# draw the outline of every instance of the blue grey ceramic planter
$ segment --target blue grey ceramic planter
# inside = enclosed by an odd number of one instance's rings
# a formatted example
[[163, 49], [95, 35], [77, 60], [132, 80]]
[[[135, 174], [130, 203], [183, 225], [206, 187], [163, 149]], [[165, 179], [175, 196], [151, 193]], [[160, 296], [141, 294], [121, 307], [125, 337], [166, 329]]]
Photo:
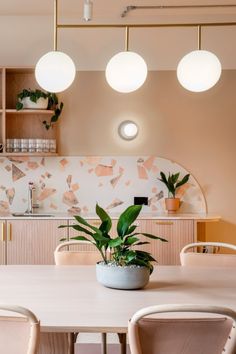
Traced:
[[98, 282], [106, 287], [118, 289], [130, 290], [135, 289], [139, 289], [145, 287], [149, 281], [150, 273], [149, 268], [142, 266], [122, 266], [124, 267], [119, 266], [111, 265], [100, 262], [96, 266], [96, 273]]

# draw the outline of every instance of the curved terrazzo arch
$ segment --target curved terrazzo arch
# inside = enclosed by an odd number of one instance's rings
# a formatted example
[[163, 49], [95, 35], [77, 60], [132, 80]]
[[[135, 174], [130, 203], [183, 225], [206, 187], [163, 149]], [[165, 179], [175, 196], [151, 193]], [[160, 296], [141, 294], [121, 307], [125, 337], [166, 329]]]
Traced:
[[[96, 202], [111, 213], [119, 213], [132, 204], [134, 196], [148, 196], [149, 205], [143, 208], [143, 212], [161, 213], [165, 212], [164, 199], [167, 195], [166, 187], [158, 179], [160, 171], [175, 173], [179, 171], [181, 176], [190, 173], [177, 163], [167, 159], [153, 156], [103, 156], [77, 156], [75, 157], [22, 157], [0, 158], [0, 208], [1, 212], [23, 211], [27, 209], [27, 200], [28, 182], [33, 181], [36, 186], [37, 203], [39, 203], [41, 211], [83, 213], [94, 213]], [[206, 213], [207, 209], [204, 196], [199, 185], [192, 175], [191, 175], [188, 183], [178, 189], [178, 195], [182, 201], [179, 213]]]

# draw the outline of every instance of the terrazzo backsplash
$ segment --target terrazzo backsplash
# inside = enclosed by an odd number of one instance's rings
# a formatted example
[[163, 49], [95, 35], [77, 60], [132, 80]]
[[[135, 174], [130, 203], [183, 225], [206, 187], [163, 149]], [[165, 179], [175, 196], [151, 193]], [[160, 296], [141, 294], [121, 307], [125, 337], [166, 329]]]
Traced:
[[[0, 213], [23, 212], [28, 208], [28, 182], [34, 182], [36, 189], [34, 197], [34, 202], [38, 203], [41, 211], [60, 213], [64, 212], [79, 213], [94, 213], [96, 202], [112, 214], [123, 210], [133, 203], [134, 196], [148, 197], [148, 206], [143, 207], [145, 212], [152, 212], [161, 213], [165, 211], [164, 198], [168, 196], [166, 188], [158, 179], [161, 170], [166, 173], [180, 172], [181, 176], [189, 172], [176, 163], [166, 159], [153, 156], [108, 156], [104, 157], [96, 156], [77, 156], [75, 157], [22, 157], [0, 158]], [[180, 212], [191, 213], [206, 212], [206, 203], [200, 187], [192, 175], [188, 183], [178, 189], [178, 195], [182, 201]]]

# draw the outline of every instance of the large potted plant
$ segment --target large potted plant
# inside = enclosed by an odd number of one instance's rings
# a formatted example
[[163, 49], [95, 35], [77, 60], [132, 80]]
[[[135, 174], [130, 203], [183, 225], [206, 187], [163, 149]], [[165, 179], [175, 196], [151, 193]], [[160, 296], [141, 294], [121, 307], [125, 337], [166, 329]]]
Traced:
[[149, 277], [153, 270], [152, 262], [156, 261], [149, 253], [136, 248], [136, 247], [150, 243], [147, 241], [140, 241], [138, 235], [143, 235], [147, 238], [168, 242], [164, 239], [147, 233], [140, 232], [136, 232], [137, 225], [133, 224], [141, 211], [142, 205], [133, 205], [127, 208], [119, 217], [117, 225], [117, 236], [111, 237], [112, 220], [105, 210], [96, 204], [96, 213], [101, 221], [100, 227], [96, 227], [90, 224], [82, 216], [73, 216], [78, 224], [70, 225], [62, 225], [58, 227], [70, 227], [82, 234], [71, 238], [71, 239], [89, 242], [97, 248], [101, 255], [101, 262], [97, 263], [96, 270], [97, 280], [106, 287], [121, 289], [138, 289], [143, 287], [149, 282]]
[[170, 172], [167, 178], [165, 174], [165, 173], [161, 171], [159, 180], [165, 184], [168, 190], [168, 198], [165, 198], [165, 203], [166, 209], [169, 213], [173, 213], [177, 211], [179, 209], [180, 203], [180, 198], [176, 198], [176, 192], [178, 188], [188, 182], [190, 175], [191, 174], [187, 174], [181, 179], [179, 179], [180, 173], [170, 174]]
[[54, 123], [56, 123], [62, 111], [64, 105], [63, 102], [59, 103], [57, 95], [55, 93], [45, 92], [38, 89], [34, 90], [28, 89], [24, 89], [17, 95], [18, 101], [16, 104], [16, 110], [27, 109], [43, 109], [54, 110], [54, 113], [51, 118], [49, 122], [44, 119], [43, 124], [47, 130], [52, 127]]

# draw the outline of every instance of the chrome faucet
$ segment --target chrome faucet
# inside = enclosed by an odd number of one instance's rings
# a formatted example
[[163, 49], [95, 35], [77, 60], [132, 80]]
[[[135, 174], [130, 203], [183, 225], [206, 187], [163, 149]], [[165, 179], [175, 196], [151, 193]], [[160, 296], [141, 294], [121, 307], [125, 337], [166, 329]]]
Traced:
[[33, 182], [29, 182], [28, 185], [28, 207], [26, 213], [31, 214], [33, 214], [33, 208], [34, 210], [33, 201], [33, 192], [35, 189], [34, 183]]

